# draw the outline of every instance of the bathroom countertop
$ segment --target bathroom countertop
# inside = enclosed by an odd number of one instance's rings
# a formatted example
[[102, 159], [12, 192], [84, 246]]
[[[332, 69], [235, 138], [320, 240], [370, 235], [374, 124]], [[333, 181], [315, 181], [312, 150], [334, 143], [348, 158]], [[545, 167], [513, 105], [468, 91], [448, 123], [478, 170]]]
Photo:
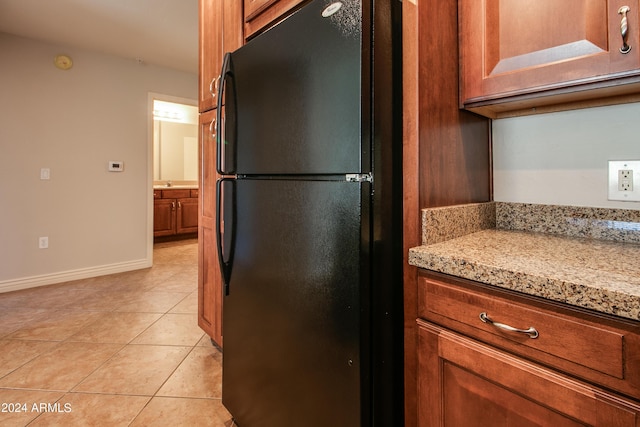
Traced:
[[[575, 235], [557, 233], [499, 228], [518, 223], [517, 218], [500, 219], [500, 212], [506, 209], [498, 209], [498, 229], [493, 221], [486, 221], [485, 209], [489, 204], [468, 205], [477, 212], [480, 205], [483, 218], [481, 226], [466, 229], [465, 234], [446, 237], [447, 227], [460, 231], [460, 223], [456, 226], [445, 218], [460, 218], [459, 210], [425, 210], [423, 217], [423, 245], [410, 250], [409, 261], [411, 265], [508, 289], [600, 312], [640, 321], [640, 245], [635, 240], [636, 222], [610, 221], [611, 228], [628, 228], [633, 232], [631, 236], [619, 239], [584, 237], [584, 229]], [[429, 239], [428, 233], [435, 231], [439, 237]], [[475, 224], [467, 215], [465, 224]], [[507, 212], [513, 207], [505, 204]], [[591, 234], [598, 227], [591, 226]], [[529, 211], [526, 218], [532, 218]]]
[[162, 185], [154, 185], [153, 188], [154, 190], [158, 190], [187, 189], [198, 189], [198, 185], [174, 185], [170, 186]]

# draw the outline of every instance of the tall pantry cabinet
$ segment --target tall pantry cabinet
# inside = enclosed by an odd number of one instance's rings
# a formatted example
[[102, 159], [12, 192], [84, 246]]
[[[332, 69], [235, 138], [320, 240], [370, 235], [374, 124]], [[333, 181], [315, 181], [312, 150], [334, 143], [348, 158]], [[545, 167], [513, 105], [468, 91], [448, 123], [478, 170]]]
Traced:
[[215, 122], [219, 75], [224, 53], [235, 50], [243, 44], [243, 32], [242, 3], [236, 0], [199, 0], [199, 109], [200, 113], [199, 124], [199, 156], [200, 202], [198, 238], [199, 249], [198, 254], [198, 324], [218, 345], [222, 346], [222, 280], [218, 263], [215, 226], [215, 185], [218, 178], [215, 167], [216, 163], [215, 134], [218, 127]]

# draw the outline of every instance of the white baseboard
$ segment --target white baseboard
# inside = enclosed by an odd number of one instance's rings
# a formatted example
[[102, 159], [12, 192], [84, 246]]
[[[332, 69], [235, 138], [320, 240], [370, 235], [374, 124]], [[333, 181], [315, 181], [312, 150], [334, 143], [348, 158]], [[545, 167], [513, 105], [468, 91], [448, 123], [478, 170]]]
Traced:
[[112, 274], [152, 267], [153, 263], [151, 259], [142, 259], [133, 261], [66, 271], [15, 279], [0, 281], [0, 293], [13, 291], [48, 285], [70, 281]]

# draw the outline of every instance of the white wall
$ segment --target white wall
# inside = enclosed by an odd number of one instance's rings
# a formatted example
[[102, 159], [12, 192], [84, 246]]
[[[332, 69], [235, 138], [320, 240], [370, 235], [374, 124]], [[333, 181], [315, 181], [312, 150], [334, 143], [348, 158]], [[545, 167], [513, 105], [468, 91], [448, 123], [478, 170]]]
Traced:
[[640, 209], [640, 202], [619, 202], [607, 200], [608, 178], [608, 160], [640, 160], [640, 103], [635, 103], [497, 120], [493, 121], [494, 199], [498, 201], [634, 209]]
[[[0, 291], [15, 289], [149, 266], [152, 260], [150, 233], [152, 215], [149, 211], [151, 191], [149, 92], [193, 99], [197, 98], [197, 75], [138, 63], [134, 61], [71, 48], [52, 45], [0, 33], [0, 160]], [[73, 69], [66, 71], [57, 70], [53, 64], [54, 55], [68, 53], [74, 60]], [[107, 172], [108, 160], [124, 161], [124, 173]], [[49, 236], [49, 249], [38, 249], [38, 236]], [[40, 168], [51, 168], [51, 180], [40, 180]]]

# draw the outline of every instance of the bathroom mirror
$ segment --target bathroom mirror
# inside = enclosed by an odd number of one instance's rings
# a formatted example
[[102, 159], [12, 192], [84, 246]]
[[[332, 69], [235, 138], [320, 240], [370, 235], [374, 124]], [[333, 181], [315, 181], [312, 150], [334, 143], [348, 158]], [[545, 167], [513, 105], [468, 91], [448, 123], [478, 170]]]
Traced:
[[196, 106], [154, 100], [153, 120], [153, 133], [154, 185], [198, 185], [198, 144], [197, 140], [198, 126], [198, 112]]

